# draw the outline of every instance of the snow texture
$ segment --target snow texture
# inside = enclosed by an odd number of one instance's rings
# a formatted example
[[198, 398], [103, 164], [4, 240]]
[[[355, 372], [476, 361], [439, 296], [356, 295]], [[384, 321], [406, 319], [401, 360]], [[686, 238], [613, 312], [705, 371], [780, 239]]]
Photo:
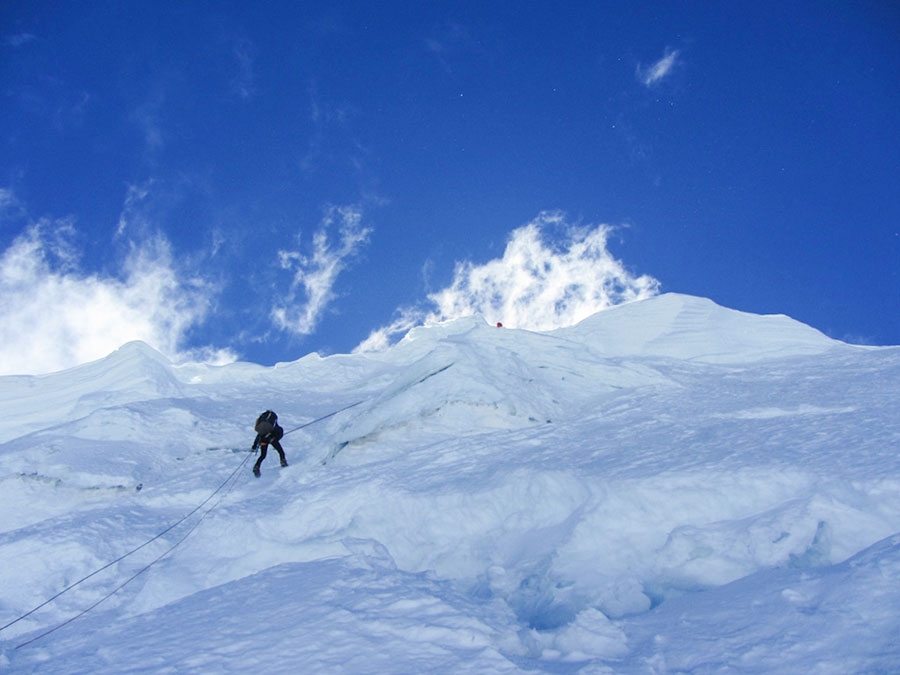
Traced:
[[[839, 343], [787, 317], [740, 313], [699, 298], [671, 294], [606, 310], [571, 328], [542, 333], [496, 328], [477, 317], [414, 330], [396, 346], [380, 353], [307, 357], [270, 368], [241, 363], [226, 366], [174, 365], [142, 343], [131, 343], [98, 362], [41, 377], [0, 377], [0, 670], [13, 673], [510, 673], [888, 673], [900, 670], [900, 348], [865, 348]], [[268, 457], [258, 480], [250, 473], [254, 417], [268, 407], [279, 413], [289, 468]]]

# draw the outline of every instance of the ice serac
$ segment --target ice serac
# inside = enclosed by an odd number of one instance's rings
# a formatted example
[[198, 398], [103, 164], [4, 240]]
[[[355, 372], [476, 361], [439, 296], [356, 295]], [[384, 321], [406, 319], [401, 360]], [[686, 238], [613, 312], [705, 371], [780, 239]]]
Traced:
[[553, 334], [585, 343], [607, 356], [646, 357], [665, 357], [711, 363], [737, 363], [784, 357], [819, 354], [844, 344], [828, 337], [813, 328], [784, 315], [759, 315], [725, 308], [708, 299], [681, 294], [669, 293], [645, 300], [618, 306], [591, 316], [575, 326], [557, 330]]

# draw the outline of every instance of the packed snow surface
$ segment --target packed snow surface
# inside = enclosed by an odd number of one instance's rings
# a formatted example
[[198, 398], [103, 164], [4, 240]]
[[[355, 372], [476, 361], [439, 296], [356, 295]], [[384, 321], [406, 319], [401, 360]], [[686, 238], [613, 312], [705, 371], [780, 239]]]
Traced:
[[[416, 330], [381, 354], [311, 356], [270, 368], [241, 363], [220, 367], [172, 364], [144, 344], [130, 343], [101, 361], [51, 375], [0, 377], [0, 671], [16, 673], [387, 673], [458, 672], [647, 673], [900, 673], [900, 348], [864, 348], [839, 343], [789, 318], [740, 313], [699, 298], [670, 294], [604, 311], [571, 328], [540, 334], [492, 327], [478, 317]], [[251, 475], [253, 420], [266, 407], [278, 412], [290, 467], [281, 468], [271, 452], [258, 479]]]

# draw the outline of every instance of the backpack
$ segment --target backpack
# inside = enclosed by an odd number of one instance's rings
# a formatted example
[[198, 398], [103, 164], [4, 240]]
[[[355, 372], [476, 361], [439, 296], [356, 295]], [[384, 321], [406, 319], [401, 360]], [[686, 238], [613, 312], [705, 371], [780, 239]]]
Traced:
[[273, 431], [277, 425], [277, 416], [272, 410], [267, 410], [257, 418], [254, 429], [261, 436], [265, 436]]

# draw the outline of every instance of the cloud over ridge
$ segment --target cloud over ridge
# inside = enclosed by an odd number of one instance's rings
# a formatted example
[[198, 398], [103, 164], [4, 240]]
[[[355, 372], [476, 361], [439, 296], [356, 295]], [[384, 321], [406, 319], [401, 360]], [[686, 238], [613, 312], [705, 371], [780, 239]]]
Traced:
[[69, 220], [51, 221], [44, 219], [27, 228], [0, 256], [0, 374], [37, 374], [60, 370], [103, 357], [129, 341], [143, 340], [174, 359], [199, 357], [220, 362], [235, 358], [228, 352], [182, 353], [181, 347], [187, 332], [206, 317], [213, 290], [198, 278], [184, 278], [176, 269], [168, 240], [158, 235], [132, 247], [123, 264], [120, 277], [85, 274], [79, 270], [79, 252], [72, 242], [76, 230]]
[[469, 261], [457, 263], [451, 285], [428, 295], [429, 308], [401, 308], [392, 324], [373, 332], [356, 350], [361, 351], [380, 349], [390, 344], [391, 338], [421, 324], [431, 324], [473, 315], [482, 315], [489, 323], [502, 322], [506, 327], [542, 331], [572, 325], [603, 309], [653, 296], [658, 293], [659, 281], [647, 275], [634, 276], [607, 248], [608, 238], [614, 228], [608, 225], [576, 226], [569, 224], [561, 212], [543, 212], [536, 219], [511, 232], [503, 256], [479, 265]]

